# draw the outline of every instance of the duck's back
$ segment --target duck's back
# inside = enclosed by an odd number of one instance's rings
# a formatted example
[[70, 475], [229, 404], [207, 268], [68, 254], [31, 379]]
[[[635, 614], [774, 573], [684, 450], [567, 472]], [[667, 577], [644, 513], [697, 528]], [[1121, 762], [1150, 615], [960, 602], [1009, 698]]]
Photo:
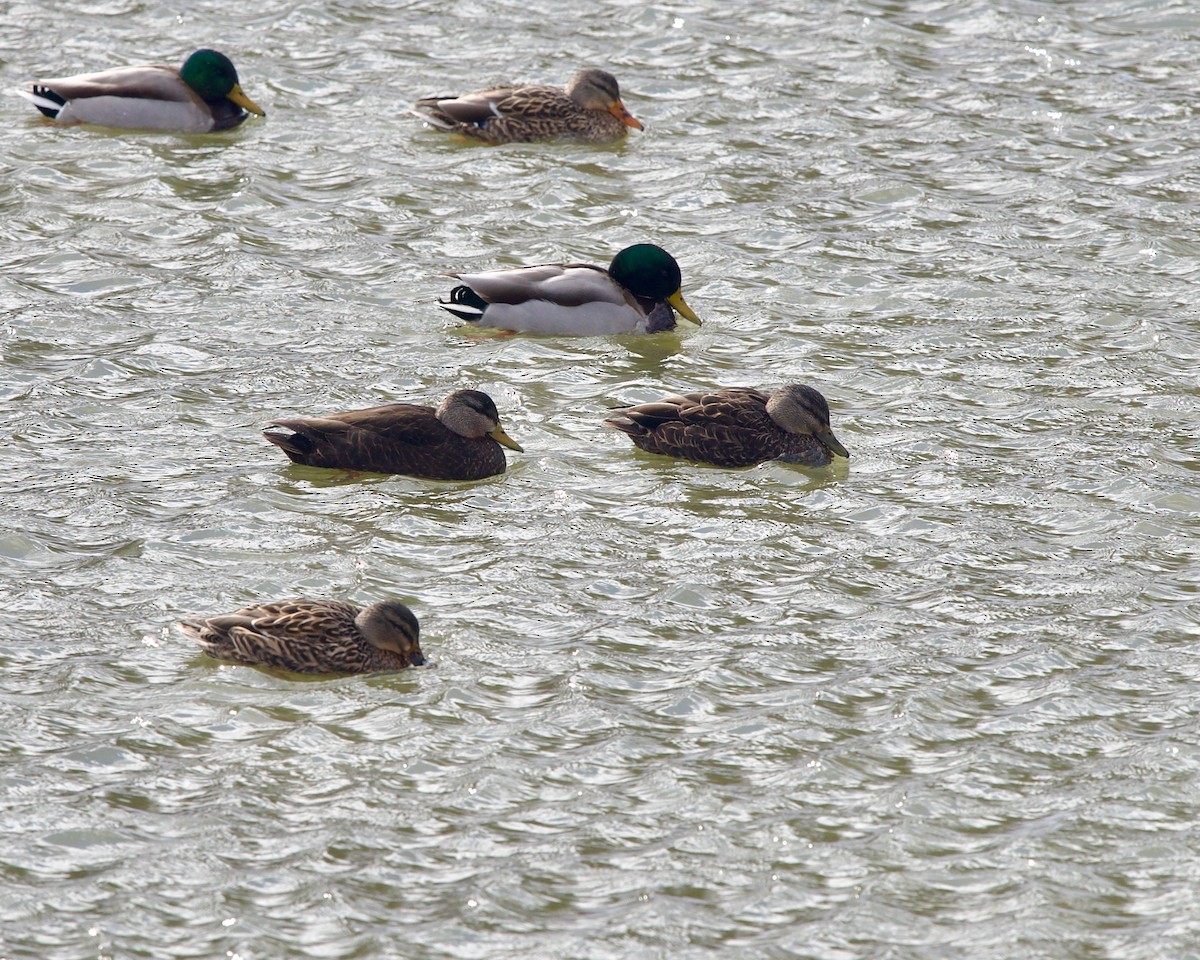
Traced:
[[615, 282], [605, 269], [585, 264], [552, 264], [455, 276], [487, 302], [488, 306], [478, 321], [487, 326], [535, 334], [607, 335], [645, 331], [647, 313], [630, 293]]
[[235, 613], [182, 624], [183, 628], [213, 657], [231, 662], [269, 667], [301, 673], [364, 672], [401, 669], [405, 664], [399, 655], [373, 646], [361, 634], [354, 622], [361, 608], [342, 601], [286, 601], [244, 608]]
[[472, 439], [457, 435], [438, 420], [432, 407], [397, 403], [318, 418], [282, 419], [271, 421], [271, 425], [293, 431], [290, 435], [266, 431], [266, 438], [281, 448], [293, 462], [309, 466], [416, 476], [432, 479], [473, 480], [504, 472], [507, 463], [500, 445], [489, 436]]
[[585, 109], [560, 88], [546, 85], [524, 84], [503, 86], [453, 97], [426, 97], [416, 103], [440, 126], [466, 136], [493, 144], [534, 142], [562, 137], [601, 142], [622, 138], [626, 132], [623, 124], [614, 116], [603, 111]]
[[748, 466], [774, 458], [783, 452], [782, 439], [784, 433], [766, 412], [767, 395], [750, 388], [728, 388], [706, 393], [700, 392], [669, 397], [661, 401], [630, 407], [607, 423], [628, 434], [638, 447], [648, 452], [727, 467]]

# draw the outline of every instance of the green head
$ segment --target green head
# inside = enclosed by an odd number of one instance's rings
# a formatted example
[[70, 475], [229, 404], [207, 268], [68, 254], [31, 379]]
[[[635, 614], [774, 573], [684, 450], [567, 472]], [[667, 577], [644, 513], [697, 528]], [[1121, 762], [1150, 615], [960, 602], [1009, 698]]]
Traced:
[[219, 52], [209, 49], [200, 49], [191, 54], [180, 68], [180, 78], [202, 99], [209, 102], [227, 98], [244, 109], [261, 116], [266, 113], [241, 91], [238, 74], [231, 60]]
[[666, 250], [654, 244], [635, 244], [620, 251], [613, 259], [609, 267], [609, 274], [620, 284], [636, 296], [669, 303], [684, 318], [698, 325], [702, 323], [683, 300], [681, 289], [681, 273], [678, 263]]

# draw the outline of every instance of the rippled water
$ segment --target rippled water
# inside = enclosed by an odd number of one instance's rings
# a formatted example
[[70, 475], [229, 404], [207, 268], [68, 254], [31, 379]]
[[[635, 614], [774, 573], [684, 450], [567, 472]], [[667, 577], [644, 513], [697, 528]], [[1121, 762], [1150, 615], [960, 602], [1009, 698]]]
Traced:
[[[4, 517], [0, 554], [4, 833], [0, 845], [0, 957], [842, 958], [1200, 957], [1198, 422], [1196, 84], [1200, 16], [1185, 2], [604, 3], [579, 21], [549, 3], [258, 4], [231, 22], [218, 4], [151, 5], [115, 0], [81, 15], [21, 2], [0, 19], [4, 82], [223, 48], [269, 117], [224, 136], [184, 137], [45, 128], [25, 102], [7, 97], [0, 139], [0, 387]], [[598, 260], [643, 239], [676, 253], [701, 330], [649, 338], [487, 338], [467, 334], [434, 305], [450, 271], [562, 259]], [[269, 416], [438, 397], [459, 385], [488, 390], [525, 450], [505, 476], [472, 485], [340, 476], [288, 465], [257, 433]], [[178, 617], [294, 594], [411, 600], [435, 669], [305, 682], [207, 661], [169, 629]], [[829, 396], [848, 468], [716, 470], [643, 455], [599, 423], [608, 407], [688, 387], [800, 380]], [[562, 145], [485, 148], [451, 142], [402, 112], [413, 98], [513, 77], [560, 83], [583, 63], [610, 67], [647, 132], [613, 148]]]

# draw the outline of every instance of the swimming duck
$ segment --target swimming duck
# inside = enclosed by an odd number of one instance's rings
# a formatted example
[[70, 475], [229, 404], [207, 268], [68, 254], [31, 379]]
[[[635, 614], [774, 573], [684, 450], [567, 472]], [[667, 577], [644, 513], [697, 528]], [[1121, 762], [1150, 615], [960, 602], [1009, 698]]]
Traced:
[[456, 96], [422, 98], [417, 101], [417, 115], [436, 127], [491, 144], [570, 138], [590, 142], [618, 141], [627, 134], [628, 128], [643, 129], [643, 125], [630, 114], [621, 101], [618, 82], [612, 74], [598, 69], [585, 69], [576, 74], [565, 89], [541, 85], [508, 85]]
[[743, 467], [774, 459], [811, 466], [823, 466], [831, 463], [831, 453], [847, 458], [849, 454], [832, 432], [827, 401], [815, 388], [797, 383], [766, 393], [753, 388], [733, 387], [666, 397], [662, 400], [621, 409], [619, 416], [605, 420], [606, 424], [629, 435], [635, 445], [648, 452], [725, 467]]
[[299, 599], [251, 605], [226, 615], [181, 622], [178, 626], [215, 658], [250, 665], [266, 666], [301, 673], [360, 673], [397, 670], [426, 662], [419, 644], [419, 623], [407, 606], [397, 601], [380, 601], [364, 608], [343, 601]]
[[[458, 390], [449, 394], [437, 408], [400, 402], [319, 417], [272, 420], [263, 436], [282, 449], [293, 462], [309, 466], [407, 475], [440, 480], [474, 480], [505, 472], [506, 460], [501, 445], [520, 452], [523, 448], [508, 436], [502, 428], [494, 402], [487, 394], [472, 390]], [[292, 433], [278, 433], [270, 428], [284, 428]]]
[[116, 128], [201, 133], [230, 129], [244, 122], [248, 112], [265, 117], [265, 112], [242, 92], [236, 69], [228, 57], [216, 51], [201, 48], [190, 55], [180, 67], [153, 65], [120, 67], [96, 73], [34, 81], [31, 90], [17, 90], [44, 114], [62, 125], [93, 124]]
[[701, 321], [682, 298], [680, 266], [666, 250], [653, 244], [636, 244], [619, 251], [607, 269], [587, 264], [550, 264], [469, 274], [449, 274], [462, 281], [440, 305], [449, 312], [463, 320], [485, 326], [521, 332], [548, 334], [587, 335], [661, 332], [676, 327], [675, 312], [698, 326]]

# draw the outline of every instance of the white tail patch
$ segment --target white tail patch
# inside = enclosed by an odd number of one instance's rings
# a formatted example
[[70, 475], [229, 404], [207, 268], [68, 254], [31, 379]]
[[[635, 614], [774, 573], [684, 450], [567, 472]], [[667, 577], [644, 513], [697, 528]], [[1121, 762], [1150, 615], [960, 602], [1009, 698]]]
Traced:
[[18, 95], [28, 100], [40, 109], [50, 110], [55, 116], [63, 108], [63, 104], [40, 95], [30, 90], [18, 88], [13, 91]]

